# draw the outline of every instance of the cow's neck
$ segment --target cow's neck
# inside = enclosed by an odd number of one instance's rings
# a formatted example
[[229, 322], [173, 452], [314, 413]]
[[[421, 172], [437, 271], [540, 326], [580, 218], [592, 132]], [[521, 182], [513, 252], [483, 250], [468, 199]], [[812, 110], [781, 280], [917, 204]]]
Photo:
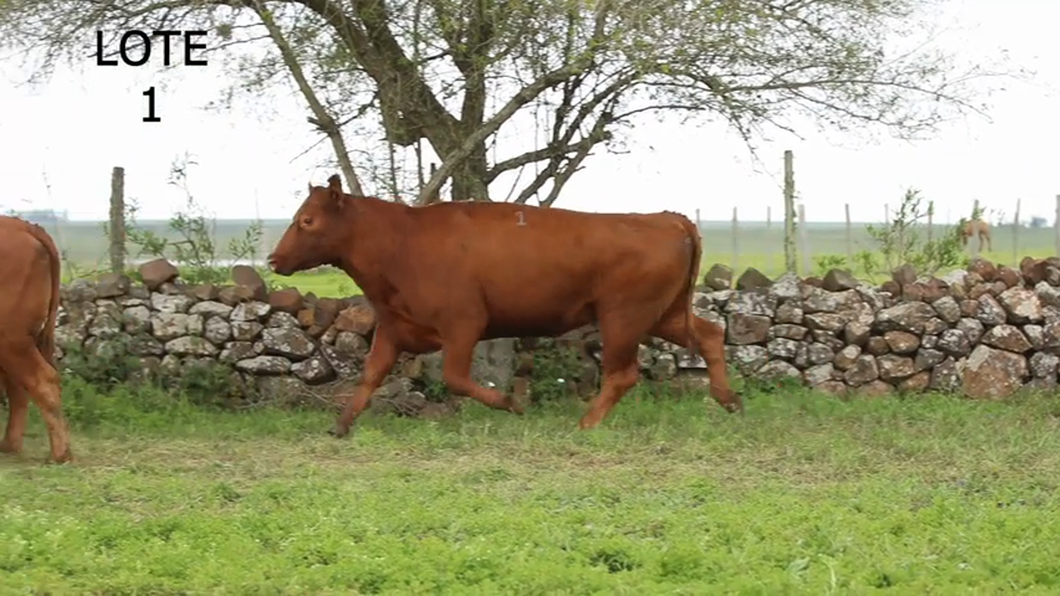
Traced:
[[346, 228], [348, 232], [345, 254], [337, 265], [351, 277], [369, 299], [384, 298], [390, 286], [387, 277], [395, 254], [399, 254], [398, 245], [405, 237], [408, 221], [406, 211], [411, 208], [399, 203], [392, 203], [375, 198], [357, 198], [350, 202], [351, 208], [346, 210]]

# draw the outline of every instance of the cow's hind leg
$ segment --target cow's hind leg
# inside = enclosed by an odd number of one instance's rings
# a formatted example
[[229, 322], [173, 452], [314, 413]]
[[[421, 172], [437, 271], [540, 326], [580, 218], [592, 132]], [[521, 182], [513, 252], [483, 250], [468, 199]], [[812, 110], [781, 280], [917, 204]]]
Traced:
[[0, 444], [0, 452], [13, 453], [18, 454], [22, 449], [24, 433], [28, 413], [29, 397], [23, 388], [18, 384], [11, 381], [9, 377], [4, 374], [3, 385], [7, 396], [8, 408], [8, 420], [4, 437]]
[[599, 321], [602, 344], [602, 364], [603, 380], [600, 392], [579, 422], [579, 428], [590, 429], [596, 426], [607, 417], [612, 408], [619, 402], [626, 392], [636, 384], [639, 379], [639, 371], [637, 356], [640, 336], [629, 331], [637, 327], [612, 316]]
[[[729, 412], [743, 411], [742, 401], [739, 395], [731, 389], [727, 376], [727, 370], [724, 349], [724, 331], [718, 324], [693, 315], [693, 321], [698, 342], [697, 349], [706, 362], [710, 381], [710, 389], [712, 397]], [[682, 309], [674, 309], [660, 320], [651, 331], [651, 335], [675, 344], [688, 347], [686, 310]]]
[[383, 325], [378, 325], [374, 333], [372, 344], [365, 361], [363, 374], [361, 379], [347, 399], [343, 410], [337, 419], [335, 425], [328, 433], [337, 438], [341, 438], [348, 435], [350, 427], [368, 405], [372, 394], [381, 384], [396, 363], [399, 355], [399, 349]]
[[51, 460], [56, 463], [64, 463], [72, 460], [68, 429], [61, 410], [61, 389], [59, 373], [44, 358], [29, 337], [24, 341], [10, 342], [0, 347], [6, 357], [0, 365], [9, 382], [20, 385], [36, 403], [40, 410], [48, 431], [51, 450]]
[[474, 349], [478, 341], [478, 333], [463, 332], [446, 337], [444, 342], [443, 379], [448, 389], [453, 395], [470, 397], [493, 409], [503, 410], [522, 415], [524, 410], [509, 396], [497, 390], [485, 388], [473, 381], [470, 375]]

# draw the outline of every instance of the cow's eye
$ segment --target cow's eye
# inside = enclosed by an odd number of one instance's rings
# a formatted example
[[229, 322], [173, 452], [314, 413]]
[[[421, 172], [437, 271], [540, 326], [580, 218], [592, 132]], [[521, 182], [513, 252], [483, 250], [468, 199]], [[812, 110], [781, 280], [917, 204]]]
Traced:
[[302, 225], [306, 227], [310, 226], [312, 223], [312, 218], [308, 216], [302, 218]]

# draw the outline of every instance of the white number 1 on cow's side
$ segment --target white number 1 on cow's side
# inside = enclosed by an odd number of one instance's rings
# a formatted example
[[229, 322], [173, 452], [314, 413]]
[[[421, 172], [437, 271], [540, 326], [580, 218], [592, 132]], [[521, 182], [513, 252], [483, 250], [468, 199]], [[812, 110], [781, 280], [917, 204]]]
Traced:
[[521, 210], [515, 213], [517, 213], [517, 225], [521, 226], [526, 225], [525, 219], [524, 218], [524, 214]]

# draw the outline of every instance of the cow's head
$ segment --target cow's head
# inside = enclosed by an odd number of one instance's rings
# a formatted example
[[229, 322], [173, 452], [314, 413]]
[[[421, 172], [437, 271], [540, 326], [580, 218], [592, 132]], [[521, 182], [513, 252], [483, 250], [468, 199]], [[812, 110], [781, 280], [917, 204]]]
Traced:
[[309, 194], [294, 216], [293, 220], [267, 259], [271, 270], [279, 275], [288, 276], [296, 272], [313, 268], [325, 264], [334, 264], [341, 260], [347, 247], [345, 240], [349, 229], [343, 217], [344, 211], [349, 209], [348, 198], [343, 191], [340, 177], [336, 174], [329, 177], [327, 187], [309, 185]]

